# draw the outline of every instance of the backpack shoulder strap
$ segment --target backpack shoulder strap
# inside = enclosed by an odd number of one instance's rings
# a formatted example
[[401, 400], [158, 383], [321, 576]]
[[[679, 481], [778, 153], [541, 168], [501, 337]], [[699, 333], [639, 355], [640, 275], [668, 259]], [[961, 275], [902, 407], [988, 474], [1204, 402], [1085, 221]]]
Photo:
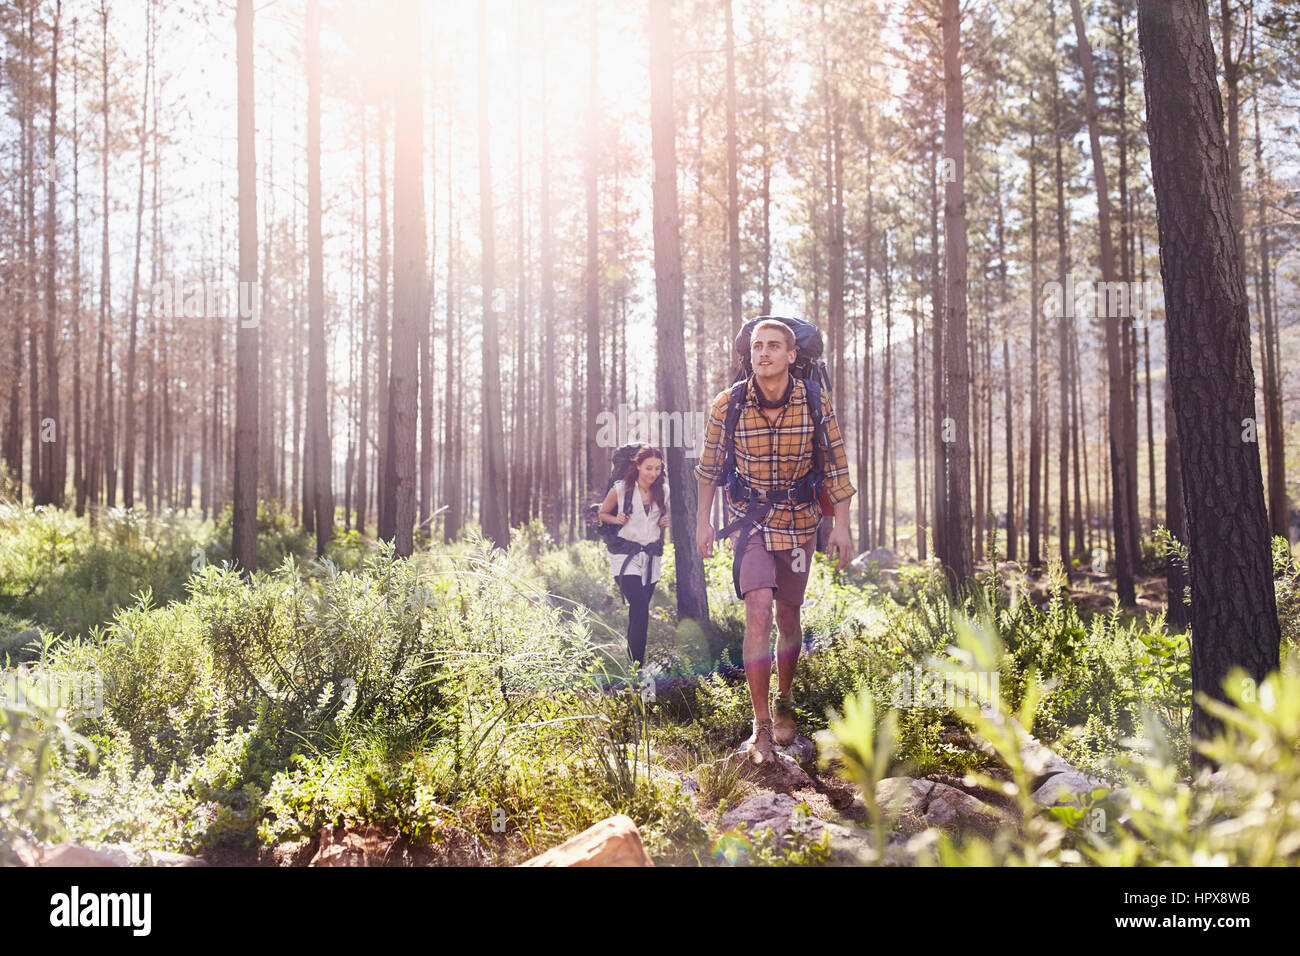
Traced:
[[813, 424], [813, 471], [822, 476], [825, 470], [825, 456], [829, 450], [829, 442], [822, 410], [822, 386], [815, 373], [804, 380], [806, 389], [809, 409]]
[[748, 384], [748, 378], [736, 382], [731, 386], [726, 416], [724, 420], [723, 434], [724, 452], [724, 479], [736, 471], [735, 434], [741, 412], [743, 408], [745, 394]]
[[625, 489], [623, 507], [623, 513], [630, 515], [633, 513], [633, 496], [636, 489], [636, 482], [625, 482]]

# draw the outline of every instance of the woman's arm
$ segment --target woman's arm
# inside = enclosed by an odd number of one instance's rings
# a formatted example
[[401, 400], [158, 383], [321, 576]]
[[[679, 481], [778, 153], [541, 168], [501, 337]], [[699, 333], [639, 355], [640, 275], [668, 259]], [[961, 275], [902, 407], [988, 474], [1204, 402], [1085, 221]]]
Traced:
[[619, 505], [617, 485], [610, 489], [600, 508], [599, 515], [600, 523], [624, 525], [628, 522], [628, 516], [624, 514], [616, 514]]

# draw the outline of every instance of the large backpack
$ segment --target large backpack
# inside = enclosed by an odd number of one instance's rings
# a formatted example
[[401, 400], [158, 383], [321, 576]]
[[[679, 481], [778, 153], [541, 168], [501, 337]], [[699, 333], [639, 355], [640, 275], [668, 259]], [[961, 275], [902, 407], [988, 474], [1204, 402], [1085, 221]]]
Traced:
[[[739, 367], [731, 385], [723, 433], [723, 484], [732, 503], [748, 502], [746, 514], [718, 531], [719, 537], [728, 536], [743, 527], [744, 531], [738, 544], [733, 562], [733, 581], [738, 598], [742, 596], [739, 584], [740, 562], [749, 538], [758, 523], [767, 517], [775, 503], [789, 501], [800, 503], [819, 501], [824, 515], [833, 509], [824, 489], [825, 458], [829, 448], [829, 438], [822, 413], [821, 399], [823, 387], [829, 395], [831, 386], [823, 356], [823, 343], [818, 327], [804, 320], [792, 317], [760, 316], [745, 323], [736, 337], [735, 346], [740, 360]], [[791, 375], [803, 381], [807, 389], [809, 408], [813, 423], [813, 462], [809, 472], [789, 489], [770, 491], [752, 488], [740, 473], [736, 464], [735, 433], [743, 406], [748, 382], [753, 373], [750, 351], [752, 332], [760, 322], [776, 319], [794, 332], [797, 357], [790, 367]]]
[[[600, 504], [589, 506], [589, 514], [596, 525], [595, 532], [603, 540], [609, 553], [627, 555], [621, 569], [625, 570], [635, 555], [643, 551], [652, 556], [662, 556], [664, 543], [664, 533], [662, 527], [657, 541], [649, 545], [643, 545], [618, 536], [622, 526], [600, 522], [599, 517]], [[644, 443], [635, 442], [617, 448], [611, 457], [611, 470], [602, 498], [602, 502], [617, 481], [621, 479], [637, 453], [644, 447]], [[625, 488], [621, 509], [622, 513], [630, 516], [639, 502], [634, 481]], [[646, 572], [650, 568], [647, 561]]]

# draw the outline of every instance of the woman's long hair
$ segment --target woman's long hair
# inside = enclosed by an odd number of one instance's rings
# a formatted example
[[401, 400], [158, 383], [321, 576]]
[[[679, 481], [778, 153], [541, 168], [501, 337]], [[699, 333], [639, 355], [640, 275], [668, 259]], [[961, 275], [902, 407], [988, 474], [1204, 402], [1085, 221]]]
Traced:
[[[659, 477], [650, 485], [651, 500], [660, 507], [661, 511], [666, 510], [665, 499], [666, 460], [664, 454], [659, 448], [647, 445], [637, 452], [623, 474], [622, 479], [625, 489], [638, 480], [640, 464], [651, 458], [657, 458], [665, 464], [665, 469], [661, 471]], [[623, 507], [620, 501], [619, 508]]]

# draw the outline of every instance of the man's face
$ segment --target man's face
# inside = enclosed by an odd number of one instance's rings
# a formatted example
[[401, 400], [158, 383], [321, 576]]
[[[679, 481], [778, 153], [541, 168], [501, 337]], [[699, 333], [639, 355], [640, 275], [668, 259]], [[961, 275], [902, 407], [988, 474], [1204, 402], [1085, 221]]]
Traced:
[[751, 361], [757, 377], [761, 379], [776, 380], [783, 380], [796, 356], [796, 351], [787, 344], [786, 337], [773, 328], [760, 328], [753, 334], [751, 342]]

